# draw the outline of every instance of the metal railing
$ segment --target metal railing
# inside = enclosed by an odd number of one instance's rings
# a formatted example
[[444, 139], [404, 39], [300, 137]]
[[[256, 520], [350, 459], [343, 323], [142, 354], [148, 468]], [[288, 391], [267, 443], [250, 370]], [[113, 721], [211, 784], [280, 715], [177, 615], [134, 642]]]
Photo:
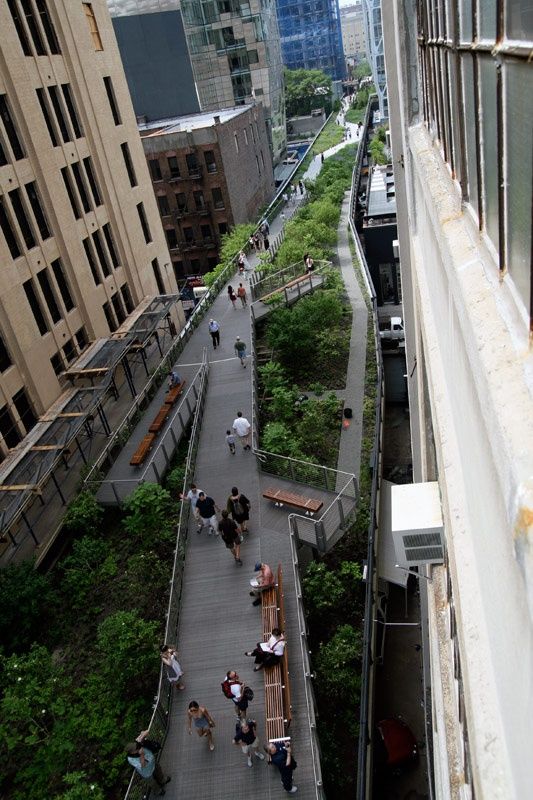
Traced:
[[[297, 278], [303, 278], [306, 273], [303, 262], [296, 262], [276, 272], [269, 272], [266, 270], [256, 270], [250, 277], [250, 291], [253, 301], [255, 301], [266, 295], [281, 289], [288, 283]], [[316, 260], [314, 270], [307, 275], [311, 283], [313, 276], [323, 274], [326, 269], [332, 266], [332, 262], [325, 260]], [[288, 302], [287, 292], [298, 291], [298, 297], [301, 292], [300, 284], [295, 285], [297, 286], [285, 290], [285, 300]], [[305, 286], [303, 279], [301, 284]]]
[[[175, 553], [174, 558], [165, 634], [165, 642], [170, 643], [178, 640], [179, 616], [185, 555], [190, 509], [190, 503], [182, 503], [177, 524]], [[185, 467], [185, 472], [182, 490], [184, 494], [194, 475], [201, 425], [205, 406], [209, 375], [209, 366], [205, 349], [204, 351], [202, 372], [196, 409], [191, 432]], [[173, 696], [172, 687], [166, 678], [163, 667], [161, 668], [153, 713], [148, 728], [150, 737], [163, 743], [167, 732], [169, 714]], [[134, 769], [125, 796], [125, 800], [145, 800], [147, 789], [146, 782]]]

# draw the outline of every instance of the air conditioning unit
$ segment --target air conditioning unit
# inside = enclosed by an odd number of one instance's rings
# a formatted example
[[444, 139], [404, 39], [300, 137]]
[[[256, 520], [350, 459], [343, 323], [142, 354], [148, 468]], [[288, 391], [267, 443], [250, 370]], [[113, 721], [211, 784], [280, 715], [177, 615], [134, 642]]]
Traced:
[[398, 565], [407, 567], [430, 564], [441, 564], [444, 559], [444, 531], [438, 482], [428, 482], [424, 483], [396, 485], [391, 486], [391, 528], [395, 551]]

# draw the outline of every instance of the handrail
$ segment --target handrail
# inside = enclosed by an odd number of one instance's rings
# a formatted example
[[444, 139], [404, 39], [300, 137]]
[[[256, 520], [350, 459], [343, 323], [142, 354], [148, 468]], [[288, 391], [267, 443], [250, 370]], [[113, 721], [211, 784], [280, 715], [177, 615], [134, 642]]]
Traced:
[[282, 290], [287, 282], [287, 279], [298, 277], [303, 277], [307, 274], [311, 277], [315, 274], [321, 274], [328, 268], [332, 266], [332, 262], [324, 259], [314, 261], [315, 266], [312, 272], [306, 274], [303, 262], [296, 262], [276, 272], [270, 273], [264, 270], [257, 271], [258, 277], [250, 280], [250, 291], [254, 302], [261, 300], [261, 296], [267, 294]]
[[[167, 622], [165, 632], [165, 643], [177, 639], [182, 578], [182, 567], [184, 560], [190, 510], [190, 504], [182, 502], [176, 529], [176, 545], [174, 557], [169, 600], [167, 610]], [[202, 374], [195, 414], [190, 437], [182, 489], [184, 494], [194, 474], [201, 425], [205, 404], [209, 375], [209, 364], [205, 347], [202, 359]], [[173, 697], [172, 687], [165, 678], [163, 666], [161, 666], [153, 713], [148, 728], [151, 737], [158, 739], [163, 743], [167, 733], [168, 719]], [[134, 769], [123, 800], [143, 800], [146, 796], [146, 783]]]

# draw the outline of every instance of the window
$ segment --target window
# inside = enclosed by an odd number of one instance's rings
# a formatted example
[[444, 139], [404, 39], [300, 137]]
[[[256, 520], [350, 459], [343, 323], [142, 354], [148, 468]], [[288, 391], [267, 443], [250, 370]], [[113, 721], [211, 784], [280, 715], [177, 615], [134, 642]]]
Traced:
[[101, 283], [101, 278], [96, 265], [93, 255], [88, 237], [83, 240], [83, 244], [87, 258], [95, 284], [98, 285]]
[[258, 58], [258, 54], [257, 50], [248, 50], [247, 52], [249, 64], [253, 64], [258, 63], [259, 59]]
[[45, 55], [46, 52], [43, 43], [38, 23], [30, 0], [21, 0], [22, 9], [26, 19], [26, 21], [35, 49], [36, 55]]
[[29, 201], [42, 239], [45, 240], [50, 237], [50, 230], [41, 203], [36, 184], [34, 181], [25, 185], [26, 193]]
[[206, 208], [205, 202], [204, 195], [202, 191], [196, 191], [192, 193], [194, 198], [196, 209], [198, 211], [202, 211]]
[[10, 356], [9, 352], [6, 346], [2, 336], [0, 336], [0, 372], [2, 373], [6, 371], [13, 363]]
[[23, 51], [26, 56], [32, 55], [31, 49], [27, 38], [26, 33], [17, 5], [16, 0], [7, 0], [7, 4], [9, 8], [17, 34]]
[[162, 175], [160, 165], [158, 159], [148, 159], [148, 163], [151, 175], [153, 181], [157, 181], [162, 180]]
[[62, 349], [63, 354], [67, 365], [73, 361], [76, 357], [76, 349], [73, 340], [69, 339], [65, 344]]
[[0, 228], [1, 228], [5, 239], [13, 259], [15, 259], [21, 255], [21, 251], [17, 236], [12, 226], [5, 207], [5, 202], [4, 198], [0, 196]]
[[48, 92], [62, 138], [64, 143], [71, 141], [72, 138], [69, 131], [59, 95], [57, 86], [48, 86]]
[[248, 145], [248, 135], [246, 129], [243, 129], [244, 138], [245, 142], [245, 145]]
[[104, 312], [110, 331], [113, 332], [117, 329], [117, 324], [108, 301], [103, 304], [102, 308]]
[[104, 277], [109, 277], [111, 273], [111, 269], [109, 263], [108, 258], [102, 243], [99, 231], [94, 231], [92, 235], [93, 242], [98, 258]]
[[50, 358], [50, 362], [55, 374], [58, 376], [62, 373], [64, 368], [62, 360], [60, 355], [61, 354], [57, 353]]
[[185, 226], [184, 228], [183, 226], [183, 235], [186, 243], [189, 244], [193, 244], [194, 242], [194, 237], [193, 228], [189, 226]]
[[126, 282], [120, 289], [122, 296], [124, 304], [128, 313], [128, 314], [132, 313], [134, 309], [134, 305], [129, 286]]
[[75, 180], [77, 186], [83, 209], [87, 213], [91, 211], [91, 207], [85, 184], [82, 177], [80, 168], [79, 163], [73, 163], [71, 167]]
[[103, 79], [105, 88], [113, 118], [115, 125], [117, 126], [121, 124], [121, 119], [118, 107], [115, 96], [112, 80], [110, 76], [105, 76]]
[[165, 229], [165, 233], [167, 240], [167, 242], [169, 249], [177, 249], [177, 237], [175, 229], [171, 228], [172, 229]]
[[75, 307], [70, 290], [60, 259], [55, 259], [51, 265], [54, 276], [56, 282], [64, 305], [67, 312], [71, 310]]
[[204, 156], [206, 167], [208, 173], [213, 174], [217, 172], [217, 166], [215, 158], [215, 155], [213, 151], [205, 151]]
[[97, 23], [95, 15], [91, 3], [84, 3], [84, 8], [85, 14], [93, 44], [94, 50], [97, 51], [102, 51], [103, 47]]
[[28, 215], [22, 201], [19, 189], [14, 189], [8, 193], [11, 203], [14, 212], [27, 248], [30, 249], [36, 246], [36, 242], [32, 227], [28, 218]]
[[32, 279], [28, 279], [23, 285], [24, 290], [38, 328], [41, 335], [47, 334], [48, 326], [41, 306], [36, 294]]
[[30, 404], [24, 389], [20, 389], [13, 397], [13, 403], [18, 413], [20, 420], [27, 432], [33, 428], [37, 422], [37, 418]]
[[77, 197], [76, 197], [71, 181], [70, 175], [66, 166], [60, 170], [62, 175], [73, 213], [76, 219], [81, 218], [81, 213]]
[[102, 227], [102, 228], [108, 249], [110, 254], [113, 267], [117, 268], [120, 264], [120, 259], [119, 259], [115, 243], [110, 224], [106, 222]]
[[213, 240], [212, 239], [212, 233], [210, 225], [206, 224], [208, 225], [201, 225], [201, 233], [204, 240], [205, 241]]
[[87, 177], [91, 190], [94, 202], [96, 206], [102, 205], [102, 199], [101, 201], [100, 191], [93, 170], [91, 157], [87, 157], [83, 159], [83, 161]]
[[170, 209], [168, 201], [166, 195], [160, 195], [156, 197], [159, 209], [160, 215], [163, 217], [170, 215]]
[[226, 234], [228, 231], [228, 226], [226, 222], [219, 222], [218, 225], [219, 234], [222, 235]]
[[82, 128], [71, 92], [70, 85], [68, 84], [62, 84], [61, 86], [65, 102], [69, 115], [75, 138], [80, 138], [83, 136], [83, 132]]
[[128, 142], [121, 143], [121, 148], [124, 161], [131, 187], [137, 186], [137, 181], [135, 172], [129, 149]]
[[250, 130], [252, 135], [252, 139], [254, 144], [256, 143], [256, 139], [254, 130], [253, 125], [254, 124], [250, 123]]
[[37, 276], [41, 290], [47, 305], [52, 321], [56, 324], [62, 319], [62, 315], [57, 303], [57, 301], [50, 282], [47, 269], [45, 268], [38, 273]]
[[224, 209], [224, 200], [221, 189], [217, 187], [212, 189], [212, 196], [213, 204], [215, 209]]
[[172, 263], [173, 268], [176, 281], [177, 283], [184, 275], [184, 266], [182, 261], [177, 260], [173, 260]]
[[8, 162], [2, 142], [1, 137], [0, 140], [0, 166], [5, 166]]
[[152, 238], [149, 226], [146, 217], [144, 208], [144, 204], [142, 203], [137, 204], [137, 209], [142, 230], [144, 235], [145, 241], [147, 244], [151, 242]]
[[167, 158], [168, 167], [170, 172], [170, 178], [172, 179], [180, 177], [180, 172], [177, 157], [173, 156]]
[[75, 336], [79, 351], [81, 352], [87, 347], [88, 343], [88, 338], [84, 327], [81, 327], [75, 334]]
[[235, 131], [234, 136], [234, 140], [236, 152], [239, 153], [239, 146], [237, 133]]
[[218, 258], [212, 256], [207, 258], [207, 262], [208, 270], [210, 271], [214, 269], [215, 269], [218, 264]]
[[25, 154], [21, 143], [19, 139], [10, 109], [5, 95], [0, 95], [0, 116], [14, 157], [17, 160], [23, 159]]
[[183, 193], [175, 193], [175, 197], [178, 209], [182, 214], [188, 211], [186, 195]]
[[158, 291], [160, 295], [166, 294], [166, 290], [162, 278], [160, 268], [157, 257], [151, 261], [154, 274]]
[[120, 296], [117, 291], [112, 295], [111, 300], [119, 325], [123, 323], [126, 317]]
[[37, 88], [36, 91], [38, 99], [49, 135], [53, 146], [56, 147], [58, 143], [56, 132], [53, 125], [52, 120], [46, 99], [46, 96], [43, 88]]
[[37, 9], [41, 19], [41, 23], [48, 43], [50, 54], [60, 54], [61, 51], [53, 24], [50, 18], [46, 3], [46, 0], [36, 0]]
[[22, 437], [14, 422], [13, 418], [7, 406], [4, 406], [0, 411], [0, 431], [5, 443], [8, 448], [14, 448], [21, 441]]
[[200, 174], [200, 167], [196, 156], [193, 152], [192, 154], [186, 154], [186, 159], [188, 170], [189, 176], [193, 177]]

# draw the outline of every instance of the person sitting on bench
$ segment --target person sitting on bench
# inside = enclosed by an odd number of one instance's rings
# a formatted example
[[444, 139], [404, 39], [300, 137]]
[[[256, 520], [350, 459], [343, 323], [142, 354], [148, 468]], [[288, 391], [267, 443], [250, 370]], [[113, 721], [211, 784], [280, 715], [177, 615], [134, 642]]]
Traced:
[[169, 376], [168, 389], [172, 389], [179, 385], [181, 381], [180, 377], [176, 370], [173, 370], [169, 372]]
[[280, 662], [283, 656], [286, 643], [284, 635], [279, 628], [272, 628], [272, 634], [267, 642], [259, 642], [253, 651], [245, 652], [245, 655], [249, 657], [255, 657], [255, 664], [254, 671], [258, 671], [265, 667], [271, 667]]
[[275, 585], [275, 580], [274, 575], [270, 567], [266, 564], [259, 562], [255, 564], [255, 573], [259, 573], [257, 577], [251, 580], [251, 584], [254, 588], [254, 590], [250, 592], [250, 595], [256, 598], [253, 602], [254, 607], [261, 604], [261, 593]]

